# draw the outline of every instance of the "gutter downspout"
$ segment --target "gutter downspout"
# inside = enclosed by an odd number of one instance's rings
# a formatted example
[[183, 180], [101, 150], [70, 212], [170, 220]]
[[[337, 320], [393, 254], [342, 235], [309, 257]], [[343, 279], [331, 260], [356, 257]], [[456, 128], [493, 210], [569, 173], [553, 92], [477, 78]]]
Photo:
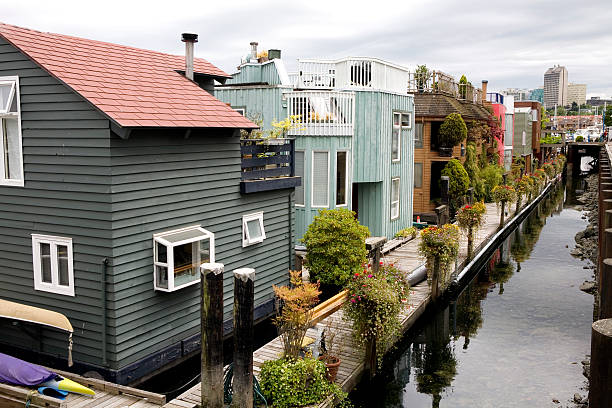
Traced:
[[102, 288], [101, 293], [102, 315], [101, 341], [102, 359], [102, 365], [107, 367], [107, 319], [106, 286], [107, 282], [106, 275], [107, 277], [108, 258], [104, 258], [102, 261]]

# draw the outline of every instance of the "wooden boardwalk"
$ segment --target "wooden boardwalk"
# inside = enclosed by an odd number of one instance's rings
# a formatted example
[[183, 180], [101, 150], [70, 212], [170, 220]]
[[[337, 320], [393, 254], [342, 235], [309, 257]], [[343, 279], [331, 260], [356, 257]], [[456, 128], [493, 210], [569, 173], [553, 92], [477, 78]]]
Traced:
[[[343, 310], [339, 310], [320, 322], [308, 331], [307, 336], [315, 338], [318, 331], [323, 329], [331, 319], [333, 326], [338, 328], [337, 341], [344, 345], [339, 355], [341, 362], [336, 381], [345, 391], [349, 392], [358, 384], [364, 369], [364, 351], [357, 346], [353, 340], [350, 324], [343, 320]], [[383, 258], [385, 262], [392, 263], [407, 275], [424, 264], [425, 259], [418, 254], [418, 237], [385, 254]], [[423, 282], [411, 287], [407, 306], [402, 313], [401, 318], [404, 331], [408, 330], [424, 312], [430, 301], [430, 292], [427, 282]], [[484, 222], [476, 235], [474, 249], [494, 235], [498, 229], [500, 215], [495, 204], [486, 204], [487, 209]], [[254, 373], [258, 375], [262, 365], [265, 361], [279, 358], [283, 352], [281, 340], [277, 337], [254, 352]], [[201, 387], [199, 383], [165, 405], [164, 408], [194, 408], [199, 407]], [[462, 264], [467, 256], [467, 238], [462, 234], [460, 244], [458, 264]], [[323, 408], [331, 406], [331, 401], [325, 400], [316, 407]]]

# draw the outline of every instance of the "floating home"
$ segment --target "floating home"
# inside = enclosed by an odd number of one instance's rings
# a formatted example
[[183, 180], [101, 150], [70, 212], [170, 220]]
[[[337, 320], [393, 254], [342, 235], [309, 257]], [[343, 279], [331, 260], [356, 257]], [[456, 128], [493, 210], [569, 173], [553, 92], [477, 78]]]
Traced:
[[[255, 319], [261, 319], [273, 313], [273, 284], [286, 284], [294, 247], [294, 190], [300, 179], [287, 171], [271, 180], [244, 178], [240, 130], [255, 128], [254, 123], [213, 97], [213, 81], [222, 83], [230, 77], [207, 61], [0, 24], [0, 257], [0, 299], [55, 311], [65, 315], [74, 327], [72, 352], [75, 372], [95, 371], [106, 379], [122, 384], [133, 383], [199, 351], [200, 314], [199, 264], [206, 261], [224, 263], [226, 276], [224, 297], [226, 328], [230, 331], [233, 299], [232, 270], [243, 266], [256, 269]], [[66, 335], [25, 322], [0, 318], [0, 347], [7, 352], [61, 369], [66, 365]], [[285, 167], [292, 169], [291, 148], [280, 147]], [[192, 55], [196, 35], [184, 34], [187, 55]]]
[[300, 124], [287, 132], [295, 141], [295, 175], [303, 178], [303, 184], [295, 189], [296, 225], [296, 239], [300, 239], [320, 209], [346, 208], [356, 212], [359, 222], [368, 227], [372, 235], [391, 237], [400, 230], [412, 225], [413, 165], [414, 161], [414, 97], [407, 92], [408, 70], [401, 66], [375, 58], [360, 58], [350, 57], [337, 60], [298, 59], [296, 73], [288, 73], [279, 50], [269, 50], [267, 58], [257, 58], [257, 43], [251, 43], [253, 49], [242, 61], [237, 72], [224, 85], [216, 87], [215, 96], [255, 121], [260, 121], [263, 129], [270, 130], [272, 122], [295, 116]]

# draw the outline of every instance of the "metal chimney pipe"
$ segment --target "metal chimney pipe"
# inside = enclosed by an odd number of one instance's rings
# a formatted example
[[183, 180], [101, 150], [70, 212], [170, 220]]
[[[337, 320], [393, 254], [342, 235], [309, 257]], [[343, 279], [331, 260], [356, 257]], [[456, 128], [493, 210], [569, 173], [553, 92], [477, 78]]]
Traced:
[[257, 59], [257, 50], [258, 42], [250, 42], [251, 48], [251, 59], [256, 61]]
[[185, 76], [189, 79], [193, 81], [194, 79], [194, 45], [198, 40], [198, 35], [191, 33], [182, 33], [182, 41], [185, 42], [186, 47], [185, 56]]

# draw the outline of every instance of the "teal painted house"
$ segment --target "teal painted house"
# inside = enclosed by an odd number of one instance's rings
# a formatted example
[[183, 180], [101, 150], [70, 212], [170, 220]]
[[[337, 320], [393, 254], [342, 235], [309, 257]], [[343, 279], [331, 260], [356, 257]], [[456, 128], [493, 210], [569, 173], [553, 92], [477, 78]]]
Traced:
[[260, 120], [264, 129], [270, 129], [272, 121], [297, 116], [301, 124], [289, 131], [289, 136], [295, 138], [295, 174], [303, 178], [303, 184], [295, 189], [296, 225], [296, 240], [301, 237], [320, 209], [347, 208], [356, 212], [360, 223], [368, 227], [372, 235], [391, 237], [400, 230], [412, 225], [414, 134], [414, 99], [407, 92], [409, 71], [403, 67], [373, 58], [346, 58], [338, 60], [298, 60], [298, 73], [288, 74], [277, 50], [273, 52], [279, 58], [263, 61], [255, 59], [256, 48], [224, 85], [216, 87], [215, 96], [254, 120]]
[[[195, 58], [190, 80], [190, 63], [184, 57], [0, 24], [0, 299], [63, 313], [74, 327], [74, 372], [96, 371], [109, 380], [126, 385], [199, 352], [200, 312], [200, 263], [210, 260], [225, 264], [224, 287], [225, 324], [230, 334], [233, 302], [233, 269], [245, 267], [255, 268], [255, 319], [273, 314], [273, 285], [287, 284], [294, 251], [294, 186], [299, 178], [286, 176], [267, 180], [245, 180], [243, 148], [239, 132], [256, 126], [213, 96], [213, 81], [225, 81], [229, 76], [205, 60]], [[26, 322], [0, 318], [0, 350], [65, 370], [66, 366], [67, 335]], [[288, 168], [292, 168], [292, 156], [283, 154]]]

